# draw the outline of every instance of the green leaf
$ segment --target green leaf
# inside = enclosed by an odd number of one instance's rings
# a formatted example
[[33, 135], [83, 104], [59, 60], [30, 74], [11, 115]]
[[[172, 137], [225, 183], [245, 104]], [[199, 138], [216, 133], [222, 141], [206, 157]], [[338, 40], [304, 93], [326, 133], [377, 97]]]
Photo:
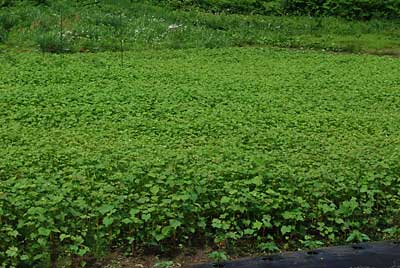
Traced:
[[327, 204], [319, 204], [318, 207], [322, 210], [324, 214], [326, 214], [335, 210], [335, 208]]
[[290, 226], [285, 226], [285, 225], [281, 227], [281, 231], [282, 235], [284, 235], [291, 232], [293, 228], [293, 227], [289, 225]]
[[245, 235], [251, 235], [255, 233], [255, 230], [251, 229], [245, 229], [244, 232]]
[[70, 235], [66, 234], [61, 234], [60, 237], [60, 241], [62, 241], [71, 237]]
[[149, 219], [150, 221], [151, 215], [152, 214], [142, 214], [142, 218], [141, 216], [142, 220], [144, 220], [146, 223]]
[[263, 224], [262, 222], [258, 221], [257, 221], [253, 223], [253, 229], [254, 229], [258, 230], [262, 228]]
[[39, 235], [47, 237], [50, 235], [51, 231], [50, 229], [45, 229], [47, 228], [40, 227], [38, 230]]
[[7, 252], [5, 252], [7, 256], [11, 258], [19, 256], [18, 255], [18, 248], [13, 246], [11, 247], [10, 247], [5, 251]]
[[208, 257], [212, 259], [216, 262], [226, 261], [228, 258], [225, 252], [221, 251], [214, 251], [210, 253], [209, 252]]
[[130, 216], [133, 217], [137, 216], [135, 215], [137, 214], [141, 211], [140, 210], [132, 208], [133, 209], [130, 209], [129, 213], [130, 211]]
[[156, 240], [158, 242], [166, 238], [166, 236], [162, 233], [156, 233], [154, 236], [154, 237]]
[[365, 234], [364, 234], [357, 230], [353, 230], [355, 231], [352, 231], [346, 240], [346, 242], [359, 242], [368, 241], [371, 239]]
[[220, 228], [222, 227], [222, 223], [221, 220], [217, 219], [213, 219], [212, 222], [212, 226], [215, 228]]
[[171, 226], [167, 226], [163, 227], [161, 232], [164, 237], [167, 237], [171, 231], [172, 230]]
[[230, 202], [231, 199], [229, 197], [225, 196], [224, 195], [221, 199], [221, 204], [231, 203]]
[[180, 226], [181, 226], [182, 223], [178, 220], [174, 219], [170, 219], [172, 220], [169, 220], [169, 223], [172, 228], [175, 229]]
[[263, 184], [263, 178], [261, 176], [257, 176], [253, 178], [254, 179], [249, 180], [249, 184], [253, 184], [257, 186], [259, 186]]
[[351, 200], [342, 202], [342, 203], [339, 209], [339, 213], [343, 214], [344, 216], [348, 216], [352, 215], [354, 211], [359, 205], [356, 198], [353, 197]]
[[344, 220], [340, 218], [336, 218], [335, 221], [337, 224], [343, 224], [346, 222]]
[[121, 221], [121, 222], [125, 224], [131, 224], [133, 222], [130, 218], [126, 218]]
[[105, 217], [103, 220], [103, 224], [107, 227], [111, 225], [114, 221], [114, 219], [110, 217]]
[[160, 188], [159, 187], [155, 185], [156, 186], [154, 186], [150, 188], [150, 192], [154, 195], [155, 195], [159, 192]]
[[104, 215], [109, 212], [111, 212], [114, 208], [114, 206], [113, 205], [105, 204], [103, 205], [102, 206], [98, 208], [98, 211], [103, 215]]
[[77, 255], [82, 257], [83, 256], [89, 252], [90, 252], [90, 251], [89, 247], [81, 245], [77, 252]]
[[275, 243], [273, 242], [269, 242], [265, 243], [260, 243], [257, 247], [263, 251], [267, 251], [271, 252], [278, 251], [279, 249]]

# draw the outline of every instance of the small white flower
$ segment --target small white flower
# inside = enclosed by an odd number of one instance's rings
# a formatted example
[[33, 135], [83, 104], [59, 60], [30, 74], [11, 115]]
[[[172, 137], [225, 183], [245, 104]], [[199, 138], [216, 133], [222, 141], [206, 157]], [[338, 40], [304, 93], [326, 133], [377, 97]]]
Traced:
[[179, 28], [183, 26], [182, 24], [172, 24], [168, 26], [168, 30], [174, 30]]

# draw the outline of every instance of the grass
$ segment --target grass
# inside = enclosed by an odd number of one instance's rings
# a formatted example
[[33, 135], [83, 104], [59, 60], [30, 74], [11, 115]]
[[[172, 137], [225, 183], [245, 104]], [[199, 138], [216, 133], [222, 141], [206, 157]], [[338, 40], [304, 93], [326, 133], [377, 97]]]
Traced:
[[[398, 52], [400, 48], [400, 21], [374, 20], [366, 22], [350, 21], [334, 18], [288, 17], [212, 14], [195, 11], [174, 11], [166, 8], [137, 3], [128, 3], [121, 1], [120, 5], [108, 4], [84, 6], [71, 4], [65, 5], [56, 2], [47, 6], [21, 6], [0, 10], [0, 28], [4, 28], [0, 40], [10, 48], [16, 47], [49, 52], [82, 52], [115, 51], [121, 49], [120, 41], [123, 40], [122, 49], [128, 50], [177, 48], [210, 48], [242, 46], [268, 46], [354, 52], [383, 54], [387, 51]], [[173, 24], [182, 25], [174, 29], [168, 29]]]
[[96, 53], [61, 55], [34, 53], [10, 53], [0, 55], [0, 159], [0, 261], [6, 265], [47, 266], [71, 258], [71, 263], [79, 264], [117, 249], [127, 254], [136, 254], [151, 250], [155, 252], [178, 252], [205, 245], [214, 246], [231, 254], [239, 249], [259, 252], [313, 247], [359, 241], [398, 238], [400, 234], [399, 149], [400, 62], [396, 59], [384, 57], [328, 54], [265, 48], [224, 48], [220, 49], [152, 50], [126, 52], [123, 67], [117, 53]]

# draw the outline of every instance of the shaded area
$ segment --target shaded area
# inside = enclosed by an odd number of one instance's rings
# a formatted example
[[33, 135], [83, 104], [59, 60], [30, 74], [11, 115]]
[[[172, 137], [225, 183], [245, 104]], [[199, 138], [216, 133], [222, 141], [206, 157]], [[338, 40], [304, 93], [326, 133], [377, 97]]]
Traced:
[[320, 268], [324, 267], [335, 268], [363, 267], [374, 268], [391, 268], [398, 267], [400, 260], [400, 241], [390, 241], [386, 242], [380, 242], [355, 244], [348, 246], [325, 248], [313, 250], [273, 255], [249, 259], [240, 260], [229, 262], [213, 263], [188, 266], [194, 268], [211, 268], [215, 267], [226, 268], [310, 268]]

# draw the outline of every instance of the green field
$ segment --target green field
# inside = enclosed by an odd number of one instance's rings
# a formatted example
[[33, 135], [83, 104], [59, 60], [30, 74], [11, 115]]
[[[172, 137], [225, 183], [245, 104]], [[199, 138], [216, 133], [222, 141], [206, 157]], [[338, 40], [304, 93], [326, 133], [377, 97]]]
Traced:
[[[400, 7], [396, 0], [380, 1], [237, 0], [233, 1], [193, 0], [133, 1], [0, 0], [0, 268], [57, 267], [97, 267], [94, 262], [104, 265], [120, 258], [164, 257], [178, 264], [178, 256], [196, 256], [200, 250], [218, 263], [218, 258], [311, 248], [373, 240], [400, 239], [400, 60], [400, 22], [397, 15]], [[159, 263], [159, 268], [174, 268], [170, 262]], [[367, 54], [390, 55], [395, 57], [376, 57]]]
[[76, 256], [100, 256], [115, 249], [134, 254], [144, 249], [179, 252], [186, 248], [217, 244], [228, 252], [242, 247], [258, 252], [312, 247], [367, 240], [400, 238], [400, 60], [387, 57], [346, 55], [261, 48], [225, 48], [219, 49], [157, 50], [125, 53], [122, 66], [119, 53], [106, 53], [61, 55], [33, 53], [11, 53], [0, 55], [0, 261], [5, 266], [23, 264], [28, 267]]

